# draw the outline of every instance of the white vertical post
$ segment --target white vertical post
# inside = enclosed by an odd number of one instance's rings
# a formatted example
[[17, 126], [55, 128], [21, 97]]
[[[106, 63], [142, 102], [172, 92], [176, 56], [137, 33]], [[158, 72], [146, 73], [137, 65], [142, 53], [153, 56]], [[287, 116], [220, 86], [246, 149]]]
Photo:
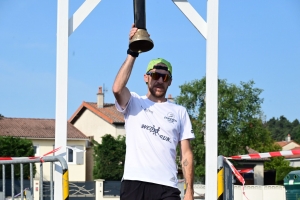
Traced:
[[[57, 0], [57, 31], [56, 70], [56, 107], [55, 130], [55, 148], [62, 147], [55, 155], [65, 155], [66, 151], [67, 141], [67, 103], [68, 65], [68, 30], [69, 0]], [[54, 179], [55, 182], [54, 187], [54, 199], [63, 199], [62, 188], [62, 171], [61, 167], [57, 164], [55, 164], [55, 168]]]
[[207, 36], [206, 59], [206, 152], [205, 161], [206, 165], [205, 167], [206, 171], [205, 182], [206, 188], [205, 199], [217, 200], [217, 167], [218, 145], [218, 18], [219, 0], [207, 0]]
[[[56, 74], [56, 103], [55, 138], [55, 148], [62, 147], [55, 155], [66, 156], [67, 136], [67, 104], [68, 82], [68, 38], [75, 30], [84, 20], [95, 7], [99, 4], [101, 0], [86, 0], [79, 8], [70, 19], [68, 19], [69, 13], [69, 0], [57, 0], [57, 47]], [[54, 199], [62, 199], [62, 171], [61, 167], [56, 164], [55, 167], [55, 171], [54, 175], [55, 179], [55, 192]]]
[[206, 118], [206, 128], [205, 133], [206, 145], [206, 164], [205, 168], [206, 173], [205, 186], [205, 199], [213, 200], [217, 198], [217, 171], [218, 137], [218, 20], [219, 4], [219, 0], [207, 0], [207, 23], [201, 17], [193, 8], [187, 0], [172, 0], [198, 30], [207, 41], [206, 45]]

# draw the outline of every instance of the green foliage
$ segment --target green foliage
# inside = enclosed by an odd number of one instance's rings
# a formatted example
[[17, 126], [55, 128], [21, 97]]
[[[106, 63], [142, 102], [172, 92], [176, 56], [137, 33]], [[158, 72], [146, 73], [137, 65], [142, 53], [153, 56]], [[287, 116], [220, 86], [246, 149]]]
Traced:
[[[240, 85], [230, 84], [225, 80], [218, 79], [218, 101], [219, 105], [218, 110], [218, 155], [231, 156], [241, 154], [247, 154], [246, 145], [260, 152], [264, 152], [268, 150], [276, 149], [270, 133], [264, 126], [260, 117], [262, 113], [261, 110], [261, 105], [263, 101], [259, 96], [263, 90], [254, 87], [254, 81], [245, 82], [241, 82]], [[176, 102], [186, 107], [191, 119], [196, 139], [191, 142], [193, 149], [195, 161], [195, 172], [196, 176], [205, 176], [205, 146], [204, 142], [205, 120], [205, 105], [206, 81], [205, 77], [200, 80], [195, 80], [189, 83], [186, 83], [180, 86], [181, 91], [180, 95], [176, 98]], [[272, 164], [269, 168], [273, 168]]]
[[291, 122], [286, 118], [284, 116], [280, 116], [279, 120], [273, 117], [266, 123], [268, 129], [269, 129], [272, 134], [272, 138], [276, 141], [282, 141], [286, 138], [289, 133], [291, 137], [295, 142], [300, 143], [300, 124], [298, 120], [296, 119], [292, 122]]
[[[32, 141], [30, 140], [17, 137], [4, 136], [0, 136], [0, 157], [29, 157], [34, 156], [34, 151]], [[30, 171], [29, 164], [23, 164], [23, 175], [24, 179], [28, 178], [30, 175]], [[14, 167], [14, 177], [18, 179], [20, 176], [20, 164], [15, 164]], [[5, 178], [10, 180], [11, 176], [11, 165], [6, 165], [5, 170]], [[35, 174], [36, 170], [35, 165], [33, 165], [33, 174]], [[2, 167], [0, 172], [0, 178], [2, 178]]]
[[283, 157], [272, 157], [274, 158], [270, 158], [271, 162], [265, 162], [264, 165], [264, 169], [267, 170], [274, 170], [278, 171], [276, 170], [283, 167], [289, 167], [290, 162]]
[[118, 136], [116, 139], [112, 136], [108, 134], [102, 137], [102, 143], [100, 144], [95, 141], [94, 142], [94, 162], [93, 175], [94, 179], [117, 180], [121, 180], [122, 176], [123, 176], [123, 172], [125, 160], [126, 145], [125, 144], [125, 137], [123, 136]]

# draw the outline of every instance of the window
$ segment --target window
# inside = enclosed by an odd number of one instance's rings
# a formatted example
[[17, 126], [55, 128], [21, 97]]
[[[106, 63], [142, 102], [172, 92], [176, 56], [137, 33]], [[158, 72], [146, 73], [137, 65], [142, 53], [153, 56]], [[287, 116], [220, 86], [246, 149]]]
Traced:
[[33, 146], [34, 152], [34, 156], [36, 157], [40, 156], [39, 153], [39, 145], [34, 144]]
[[80, 165], [84, 163], [84, 159], [83, 146], [69, 146], [69, 149], [67, 146], [66, 153], [66, 159], [68, 163], [72, 163], [75, 164]]
[[74, 153], [73, 149], [67, 148], [67, 162], [72, 163], [73, 163], [74, 157]]

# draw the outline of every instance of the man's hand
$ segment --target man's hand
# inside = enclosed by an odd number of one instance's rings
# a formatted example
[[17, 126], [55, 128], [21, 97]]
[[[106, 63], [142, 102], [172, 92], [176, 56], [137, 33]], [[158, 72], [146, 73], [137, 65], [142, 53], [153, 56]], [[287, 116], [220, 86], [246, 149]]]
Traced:
[[134, 25], [133, 23], [129, 34], [129, 39], [130, 41], [136, 32], [137, 32], [138, 28], [135, 27], [135, 23]]

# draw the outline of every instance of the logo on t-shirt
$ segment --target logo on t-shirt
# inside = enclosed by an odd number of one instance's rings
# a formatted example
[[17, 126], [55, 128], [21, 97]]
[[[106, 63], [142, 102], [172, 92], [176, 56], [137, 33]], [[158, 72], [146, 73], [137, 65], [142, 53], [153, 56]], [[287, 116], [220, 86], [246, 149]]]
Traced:
[[175, 118], [174, 114], [170, 112], [167, 114], [168, 115], [163, 118], [165, 119], [170, 123], [178, 122], [177, 121]]
[[140, 107], [146, 112], [150, 112], [149, 113], [153, 114], [153, 110], [152, 112], [149, 108], [143, 108], [143, 106]]
[[173, 176], [170, 180], [170, 181], [175, 182], [176, 182], [176, 178]]
[[153, 114], [153, 110], [152, 112], [149, 108], [145, 108], [144, 111], [147, 112], [151, 112], [149, 113]]
[[170, 139], [171, 141], [170, 137], [169, 137], [159, 134], [160, 128], [161, 127], [155, 128], [154, 124], [153, 126], [149, 126], [144, 124], [142, 124], [141, 128], [144, 129], [148, 130], [150, 133], [153, 133], [153, 135], [157, 136], [161, 139], [165, 141], [167, 141], [171, 143]]

